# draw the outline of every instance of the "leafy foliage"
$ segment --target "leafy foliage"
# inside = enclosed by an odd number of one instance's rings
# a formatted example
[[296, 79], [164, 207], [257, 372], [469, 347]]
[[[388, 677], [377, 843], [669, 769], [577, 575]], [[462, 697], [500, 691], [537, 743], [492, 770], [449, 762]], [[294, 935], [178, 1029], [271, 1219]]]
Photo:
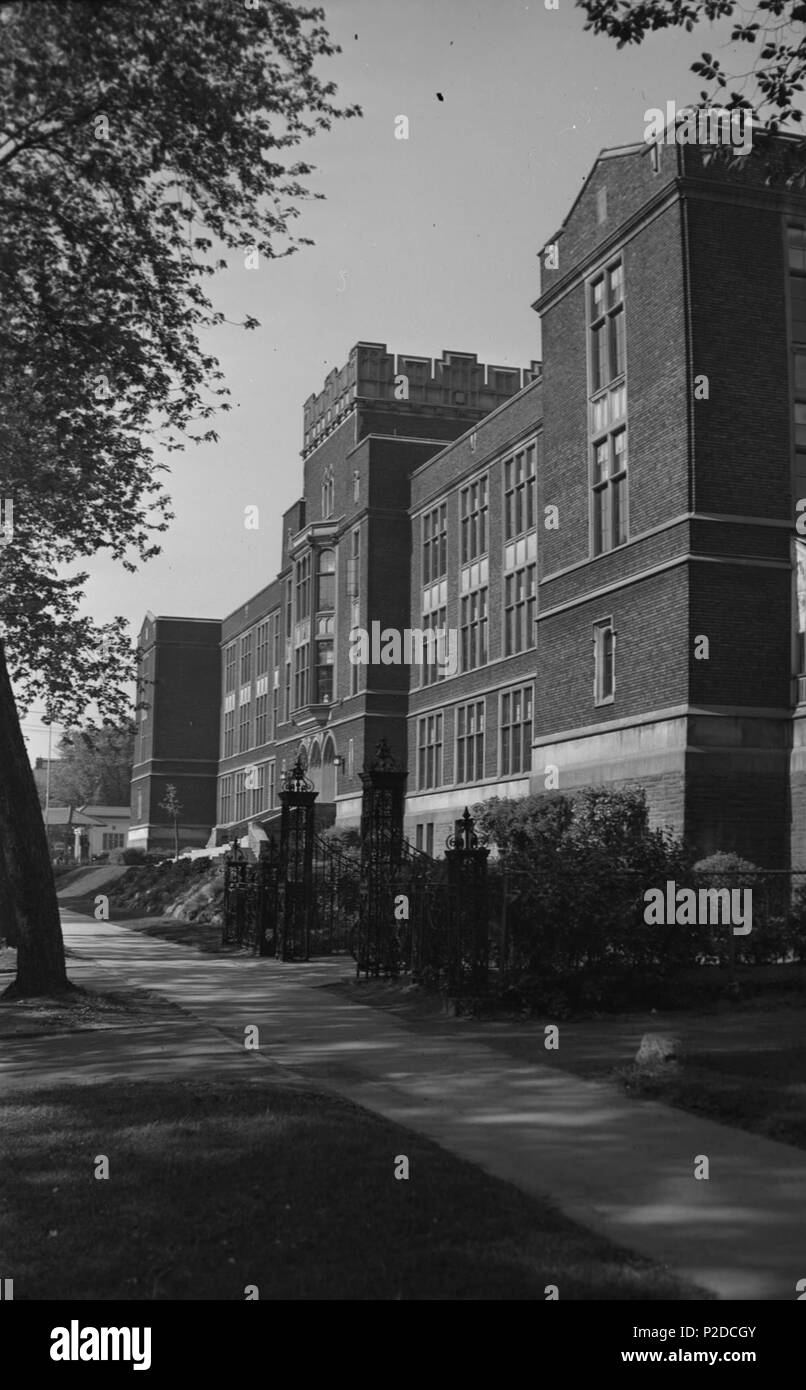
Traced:
[[78, 722], [91, 701], [112, 718], [126, 709], [133, 656], [122, 619], [101, 628], [79, 613], [86, 573], [64, 568], [104, 549], [129, 569], [158, 551], [154, 536], [166, 529], [172, 515], [160, 476], [166, 456], [192, 439], [215, 440], [211, 417], [228, 406], [220, 368], [200, 335], [225, 318], [206, 294], [205, 282], [226, 264], [226, 253], [253, 250], [267, 258], [289, 254], [307, 241], [291, 232], [312, 166], [288, 156], [295, 145], [357, 109], [334, 105], [335, 86], [316, 77], [313, 63], [338, 51], [323, 28], [323, 11], [276, 0], [264, 0], [255, 8], [211, 0], [174, 0], [169, 7], [136, 0], [0, 5], [0, 368], [0, 496], [13, 498], [15, 537], [0, 553], [0, 607], [12, 677], [26, 702], [43, 695], [61, 722]]
[[66, 731], [59, 743], [59, 759], [53, 763], [51, 778], [51, 804], [64, 804], [128, 805], [135, 732], [135, 722], [128, 720], [119, 725], [91, 726]]
[[[624, 977], [647, 986], [696, 962], [699, 945], [696, 927], [648, 925], [644, 920], [644, 891], [670, 878], [685, 879], [689, 862], [681, 842], [667, 832], [649, 829], [645, 792], [594, 788], [574, 795], [533, 796], [509, 803], [495, 800], [474, 809], [479, 823], [500, 849], [502, 868], [506, 868], [515, 974], [522, 976], [521, 987], [545, 995], [560, 986], [593, 1003], [613, 1000]], [[591, 999], [592, 976], [595, 999]]]
[[[506, 893], [510, 939], [510, 997], [516, 1002], [560, 1017], [577, 1008], [607, 1010], [652, 1005], [682, 1007], [729, 987], [727, 974], [715, 981], [701, 966], [764, 965], [806, 956], [806, 887], [790, 906], [790, 877], [770, 874], [732, 853], [719, 853], [694, 863], [682, 842], [670, 833], [649, 828], [645, 792], [593, 788], [573, 795], [530, 796], [516, 801], [493, 800], [473, 808], [478, 823], [498, 847], [500, 859], [490, 867], [497, 898]], [[663, 887], [671, 879], [680, 888], [753, 889], [753, 921], [751, 934], [736, 937], [729, 923], [649, 924], [644, 919], [646, 889]]]
[[[690, 33], [700, 21], [734, 20], [729, 36], [732, 43], [749, 45], [754, 51], [750, 71], [730, 74], [724, 70], [721, 59], [706, 51], [692, 66], [693, 72], [714, 86], [711, 91], [700, 91], [700, 102], [710, 105], [719, 94], [719, 104], [731, 107], [751, 107], [761, 130], [773, 135], [789, 123], [801, 123], [803, 114], [797, 100], [803, 91], [806, 72], [806, 45], [801, 27], [806, 16], [806, 5], [797, 0], [759, 0], [751, 10], [736, 0], [576, 0], [587, 16], [586, 29], [615, 39], [618, 47], [641, 44], [651, 32], [680, 26]], [[728, 85], [734, 81], [745, 88], [728, 91]]]

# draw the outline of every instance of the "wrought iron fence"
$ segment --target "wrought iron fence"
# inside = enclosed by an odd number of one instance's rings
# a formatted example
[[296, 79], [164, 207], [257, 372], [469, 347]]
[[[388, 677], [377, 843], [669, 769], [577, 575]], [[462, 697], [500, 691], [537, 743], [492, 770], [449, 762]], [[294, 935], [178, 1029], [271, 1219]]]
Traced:
[[[676, 898], [677, 889], [693, 890], [696, 895], [695, 918], [680, 925], [693, 927], [692, 965], [722, 965], [732, 970], [741, 965], [760, 965], [806, 960], [806, 870], [758, 870], [754, 873], [737, 871], [714, 872], [704, 876], [690, 872], [674, 884], [675, 910], [684, 911]], [[554, 873], [500, 859], [494, 863], [488, 881], [490, 969], [504, 978], [526, 968], [533, 945], [542, 956], [542, 969], [550, 969], [553, 943], [570, 926], [578, 905], [572, 893], [566, 899], [548, 883]], [[623, 926], [646, 924], [647, 890], [653, 888], [667, 894], [666, 881], [649, 882], [645, 872], [625, 870], [613, 873], [614, 901], [602, 901], [598, 910], [602, 921], [615, 909]], [[744, 915], [745, 903], [724, 895], [749, 890], [752, 918], [748, 932], [727, 918], [734, 909]], [[580, 969], [589, 963], [583, 952], [575, 963]], [[624, 954], [629, 955], [629, 934], [623, 937]], [[591, 917], [598, 911], [595, 899], [589, 906]], [[678, 921], [663, 923], [673, 931]]]
[[339, 953], [356, 953], [360, 909], [361, 867], [359, 858], [341, 852], [318, 833], [314, 838], [312, 865], [312, 919], [310, 931], [310, 952], [314, 955], [327, 955]]
[[257, 862], [249, 862], [236, 844], [224, 860], [224, 897], [222, 939], [223, 943], [245, 947], [261, 955], [275, 955], [277, 944], [279, 875], [276, 843], [270, 842]]

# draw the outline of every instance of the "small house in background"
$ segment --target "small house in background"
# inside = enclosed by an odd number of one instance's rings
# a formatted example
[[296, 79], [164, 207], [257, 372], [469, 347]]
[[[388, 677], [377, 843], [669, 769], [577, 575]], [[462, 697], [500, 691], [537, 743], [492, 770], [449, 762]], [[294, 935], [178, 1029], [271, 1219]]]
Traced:
[[51, 806], [43, 813], [50, 850], [52, 857], [80, 861], [81, 854], [80, 845], [80, 835], [88, 835], [95, 824], [91, 818], [72, 806]]
[[91, 861], [104, 854], [125, 848], [130, 818], [129, 808], [125, 806], [97, 806], [87, 805], [77, 808], [72, 806], [50, 807], [44, 816], [51, 855], [79, 863]]
[[93, 823], [89, 830], [89, 846], [90, 858], [115, 850], [121, 850], [126, 847], [130, 820], [130, 806], [115, 806], [88, 804], [77, 808], [80, 814], [90, 819]]

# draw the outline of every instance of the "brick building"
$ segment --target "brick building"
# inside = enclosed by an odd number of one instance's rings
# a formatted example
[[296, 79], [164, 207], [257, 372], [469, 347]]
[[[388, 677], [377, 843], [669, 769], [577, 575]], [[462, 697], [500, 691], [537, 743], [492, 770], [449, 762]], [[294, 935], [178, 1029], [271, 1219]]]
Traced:
[[181, 806], [180, 839], [183, 846], [204, 846], [215, 820], [219, 740], [221, 622], [154, 615], [147, 613], [139, 634], [137, 729], [131, 785], [131, 826], [128, 833], [129, 848], [166, 849], [173, 847], [173, 822], [160, 806], [169, 785], [175, 786]]
[[[282, 771], [301, 751], [318, 790], [320, 820], [357, 825], [363, 760], [383, 736], [407, 767], [406, 834], [423, 849], [439, 852], [462, 807], [483, 799], [599, 784], [645, 786], [654, 823], [672, 825], [700, 850], [735, 849], [768, 866], [806, 865], [806, 680], [803, 674], [806, 568], [795, 523], [806, 485], [806, 196], [769, 179], [770, 155], [729, 162], [710, 149], [672, 143], [604, 151], [542, 258], [541, 314], [544, 359], [525, 370], [485, 367], [472, 354], [446, 353], [438, 360], [390, 355], [383, 345], [361, 343], [304, 405], [303, 496], [284, 516], [281, 569], [269, 585], [221, 623], [196, 623], [205, 677], [194, 685], [181, 671], [182, 619], [155, 619], [142, 673], [160, 656], [159, 702], [147, 720], [132, 792], [144, 800], [134, 824], [149, 827], [156, 783], [195, 776], [197, 837], [213, 829], [217, 839], [275, 817]], [[429, 660], [428, 632], [453, 634], [457, 660]], [[364, 663], [353, 663], [356, 628], [369, 634]], [[191, 752], [185, 718], [190, 695], [199, 725]], [[406, 660], [398, 656], [394, 634], [413, 634]]]

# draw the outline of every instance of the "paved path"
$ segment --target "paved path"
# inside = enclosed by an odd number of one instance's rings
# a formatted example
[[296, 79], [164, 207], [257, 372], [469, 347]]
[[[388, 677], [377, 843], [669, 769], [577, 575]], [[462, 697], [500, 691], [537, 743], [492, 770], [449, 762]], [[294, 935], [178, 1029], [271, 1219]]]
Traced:
[[[392, 1016], [315, 987], [344, 975], [344, 961], [290, 966], [267, 960], [218, 959], [67, 911], [63, 912], [68, 947], [128, 984], [157, 990], [205, 1025], [206, 1058], [217, 1066], [269, 1064], [278, 1079], [293, 1077], [324, 1086], [389, 1118], [424, 1133], [448, 1149], [529, 1192], [549, 1197], [577, 1221], [668, 1266], [723, 1299], [795, 1300], [797, 1280], [806, 1277], [806, 1156], [803, 1152], [651, 1102], [630, 1100], [609, 1084], [587, 1081], [561, 1070], [554, 1061], [524, 1063], [462, 1036], [413, 1034]], [[21, 1085], [29, 1075], [34, 1045], [25, 1039], [4, 1045], [6, 1079]], [[134, 1050], [100, 1063], [121, 1075], [151, 1073], [148, 1055], [130, 1038]], [[65, 1079], [80, 1080], [81, 1045], [72, 1041], [64, 1061]], [[261, 1053], [244, 1053], [244, 1027], [259, 1027]], [[164, 1038], [177, 1070], [182, 1066], [181, 1030]], [[710, 1179], [694, 1179], [696, 1156], [709, 1157]], [[96, 1034], [86, 1064], [94, 1080], [99, 1065]], [[107, 1051], [114, 1039], [104, 1034]]]

